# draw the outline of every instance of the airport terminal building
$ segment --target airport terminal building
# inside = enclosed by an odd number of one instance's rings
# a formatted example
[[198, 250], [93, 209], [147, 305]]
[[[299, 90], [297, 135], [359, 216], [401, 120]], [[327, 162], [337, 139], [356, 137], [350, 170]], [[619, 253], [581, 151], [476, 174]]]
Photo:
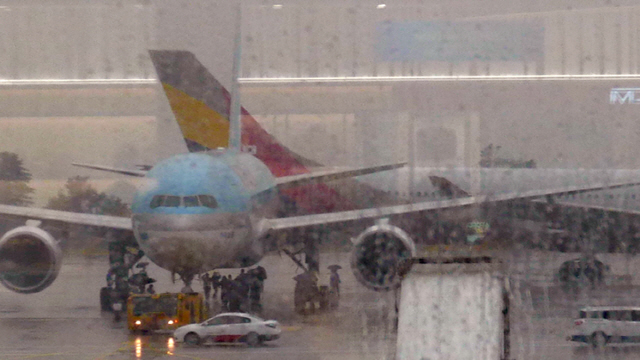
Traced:
[[[362, 165], [402, 160], [421, 166], [475, 166], [480, 162], [482, 150], [491, 144], [500, 149], [496, 156], [535, 160], [537, 167], [634, 168], [640, 166], [633, 147], [640, 139], [637, 117], [640, 59], [640, 7], [625, 2], [609, 6], [596, 1], [576, 7], [560, 2], [553, 5], [456, 3], [428, 4], [418, 1], [385, 4], [360, 1], [280, 2], [245, 1], [242, 5], [240, 82], [243, 106], [281, 143], [303, 156], [327, 166]], [[0, 7], [3, 48], [11, 50], [0, 53], [0, 142], [5, 150], [19, 153], [36, 180], [57, 182], [41, 195], [53, 195], [70, 174], [90, 175], [95, 181], [105, 177], [104, 190], [119, 179], [117, 175], [99, 174], [70, 167], [69, 162], [102, 163], [119, 168], [151, 163], [186, 149], [148, 57], [147, 49], [171, 48], [192, 51], [224, 85], [230, 86], [236, 12], [234, 4], [216, 4], [215, 12], [177, 25], [179, 13], [168, 12], [168, 3], [100, 1], [91, 4], [70, 0], [27, 4], [15, 1]]]

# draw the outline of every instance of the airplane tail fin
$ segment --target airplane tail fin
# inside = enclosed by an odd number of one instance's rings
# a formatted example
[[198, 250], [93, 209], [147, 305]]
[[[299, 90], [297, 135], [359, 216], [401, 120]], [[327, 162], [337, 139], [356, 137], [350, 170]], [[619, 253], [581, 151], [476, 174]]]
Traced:
[[[198, 60], [194, 54], [188, 51], [162, 50], [149, 50], [151, 59], [190, 152], [204, 151], [229, 146], [229, 120], [231, 101], [231, 95], [224, 87]], [[255, 156], [268, 166], [274, 176], [279, 177], [310, 173], [306, 166], [315, 166], [319, 165], [294, 153], [281, 144], [263, 129], [243, 106], [241, 110], [242, 144], [256, 148]], [[319, 211], [348, 209], [352, 207], [332, 189], [322, 184], [288, 190], [290, 196], [299, 205], [306, 208], [323, 208]]]
[[[222, 147], [229, 147], [229, 120], [231, 97], [228, 91], [198, 60], [193, 53], [186, 51], [162, 50], [150, 50], [152, 61], [188, 147], [191, 152], [205, 151]], [[308, 173], [306, 166], [318, 166], [312, 162], [299, 156], [280, 144], [258, 124], [243, 106], [241, 110], [242, 126], [242, 144], [256, 147], [255, 155], [269, 167], [276, 177]]]

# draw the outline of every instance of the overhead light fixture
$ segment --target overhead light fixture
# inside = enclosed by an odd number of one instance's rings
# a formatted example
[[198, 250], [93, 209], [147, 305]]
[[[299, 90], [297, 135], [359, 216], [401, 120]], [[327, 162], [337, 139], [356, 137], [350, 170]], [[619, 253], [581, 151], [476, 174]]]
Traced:
[[281, 4], [274, 4], [272, 7], [272, 8], [277, 10], [278, 9], [282, 9], [283, 7], [283, 5]]
[[380, 4], [378, 4], [376, 8], [378, 9], [382, 9], [386, 8], [386, 4], [382, 3]]
[[121, 79], [0, 79], [0, 86], [31, 85], [125, 85], [148, 84], [154, 84], [158, 81], [154, 79], [134, 78], [127, 79], [123, 78]]
[[548, 80], [552, 81], [563, 80], [602, 80], [621, 79], [636, 80], [640, 79], [640, 74], [584, 74], [580, 75], [455, 75], [451, 76], [447, 75], [417, 76], [381, 76], [329, 77], [267, 78], [239, 78], [238, 82], [243, 85], [258, 84], [289, 84], [312, 83], [345, 83], [390, 82], [429, 81], [517, 81]]

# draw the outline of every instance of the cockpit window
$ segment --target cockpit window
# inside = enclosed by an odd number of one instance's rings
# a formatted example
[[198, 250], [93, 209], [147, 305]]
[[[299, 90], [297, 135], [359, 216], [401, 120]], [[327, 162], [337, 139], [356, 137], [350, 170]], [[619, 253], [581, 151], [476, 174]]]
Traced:
[[213, 196], [209, 195], [198, 195], [198, 199], [200, 200], [201, 205], [207, 207], [212, 208], [216, 208], [217, 206], [217, 202]]
[[157, 195], [152, 198], [150, 205], [151, 208], [156, 208], [160, 206], [162, 206], [165, 196], [163, 195]]
[[164, 207], [199, 207], [199, 206], [211, 208], [217, 208], [218, 205], [216, 200], [213, 196], [209, 195], [194, 195], [181, 197], [177, 196], [163, 195], [157, 195], [152, 198], [150, 205], [151, 208]]
[[180, 206], [180, 197], [176, 196], [166, 196], [165, 200], [164, 201], [163, 206], [168, 207], [176, 207]]
[[183, 205], [186, 207], [195, 207], [199, 206], [199, 204], [197, 196], [185, 196], [183, 199]]

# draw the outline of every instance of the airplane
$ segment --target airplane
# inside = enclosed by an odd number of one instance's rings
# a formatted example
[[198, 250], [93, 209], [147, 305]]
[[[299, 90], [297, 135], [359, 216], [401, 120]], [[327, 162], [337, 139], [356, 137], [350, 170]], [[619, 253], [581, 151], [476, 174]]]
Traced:
[[[265, 254], [264, 241], [273, 234], [294, 229], [341, 223], [365, 223], [366, 228], [352, 239], [352, 271], [364, 286], [377, 291], [388, 291], [397, 288], [417, 254], [415, 240], [398, 219], [406, 214], [417, 218], [438, 211], [459, 211], [486, 205], [544, 199], [554, 196], [571, 196], [591, 191], [640, 185], [640, 171], [597, 172], [579, 171], [560, 172], [533, 170], [527, 177], [519, 172], [494, 172], [493, 180], [475, 194], [469, 186], [475, 175], [472, 169], [450, 173], [446, 170], [424, 169], [417, 172], [422, 178], [414, 183], [428, 185], [438, 197], [418, 196], [418, 201], [367, 208], [354, 208], [352, 204], [340, 204], [343, 197], [326, 185], [330, 181], [399, 170], [402, 178], [411, 173], [401, 169], [404, 163], [368, 167], [310, 172], [301, 159], [280, 144], [263, 130], [243, 107], [240, 116], [230, 116], [231, 96], [189, 51], [154, 50], [150, 55], [177, 121], [192, 152], [173, 156], [152, 166], [145, 166], [135, 170], [88, 164], [75, 165], [88, 168], [144, 178], [145, 182], [134, 196], [131, 217], [119, 217], [12, 206], [0, 205], [0, 216], [25, 219], [27, 223], [9, 231], [0, 238], [0, 282], [10, 290], [22, 293], [32, 293], [44, 290], [55, 280], [61, 265], [61, 252], [55, 238], [36, 222], [84, 225], [109, 229], [142, 250], [151, 261], [181, 278], [187, 286], [197, 274], [220, 268], [253, 266]], [[397, 186], [406, 182], [384, 181], [384, 175], [365, 180], [381, 189], [391, 184], [397, 189], [388, 188], [380, 194], [403, 197]], [[290, 216], [280, 208], [283, 197], [301, 207], [306, 214]], [[229, 129], [236, 127], [243, 130], [233, 142]]]

